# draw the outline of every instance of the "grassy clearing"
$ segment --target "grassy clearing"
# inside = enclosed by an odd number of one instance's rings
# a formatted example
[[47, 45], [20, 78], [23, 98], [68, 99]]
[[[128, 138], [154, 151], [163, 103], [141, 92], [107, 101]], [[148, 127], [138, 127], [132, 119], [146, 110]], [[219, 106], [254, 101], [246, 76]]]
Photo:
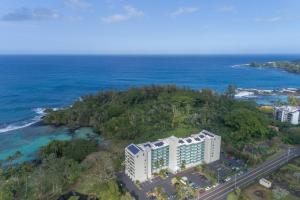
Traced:
[[251, 200], [272, 200], [272, 191], [268, 189], [267, 189], [262, 186], [258, 184], [254, 184], [244, 190], [243, 191], [243, 195], [247, 198]]
[[290, 163], [282, 167], [273, 174], [272, 173], [271, 177], [274, 183], [280, 185], [285, 188], [286, 188], [293, 193], [296, 191], [300, 191], [300, 158], [297, 158]]

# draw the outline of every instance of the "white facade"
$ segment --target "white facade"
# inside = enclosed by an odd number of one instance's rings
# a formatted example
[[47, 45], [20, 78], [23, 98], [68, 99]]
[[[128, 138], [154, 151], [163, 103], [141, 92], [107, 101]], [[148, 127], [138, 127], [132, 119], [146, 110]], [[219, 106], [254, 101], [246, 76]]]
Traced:
[[147, 152], [140, 151], [138, 147], [136, 145], [132, 144], [126, 148], [125, 155], [125, 173], [133, 180], [135, 180], [144, 181], [148, 179], [148, 173], [150, 172], [148, 169], [148, 164], [149, 162], [147, 160], [148, 157]]
[[210, 163], [220, 159], [220, 155], [221, 137], [204, 130], [199, 133], [186, 138], [178, 138], [173, 136], [153, 142], [149, 142], [137, 145], [131, 144], [125, 148], [125, 172], [131, 179], [135, 181], [137, 180], [141, 182], [152, 178], [153, 173], [157, 173], [162, 169], [167, 169], [175, 173], [185, 168], [193, 167], [203, 163]]
[[216, 135], [212, 135], [212, 134], [206, 131], [201, 131], [206, 135], [205, 144], [205, 154], [204, 159], [205, 163], [210, 163], [216, 161], [220, 159], [220, 153], [221, 141], [221, 137]]
[[271, 188], [272, 187], [272, 183], [266, 179], [265, 178], [261, 178], [259, 181], [259, 184], [267, 188]]
[[299, 107], [289, 106], [282, 106], [280, 107], [275, 107], [275, 116], [276, 120], [278, 120], [282, 122], [288, 122], [295, 125], [298, 125], [300, 120], [299, 115], [300, 117], [300, 109]]

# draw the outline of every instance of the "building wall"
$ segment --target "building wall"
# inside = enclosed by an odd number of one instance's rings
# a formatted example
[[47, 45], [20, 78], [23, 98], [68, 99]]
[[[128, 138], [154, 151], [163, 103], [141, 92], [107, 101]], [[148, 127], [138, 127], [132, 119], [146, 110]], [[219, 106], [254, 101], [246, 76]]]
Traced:
[[136, 155], [136, 160], [135, 165], [136, 171], [136, 175], [135, 179], [138, 180], [140, 180], [142, 182], [148, 179], [147, 172], [147, 162], [148, 164], [145, 152], [142, 152], [142, 151]]
[[148, 164], [147, 155], [146, 153], [141, 151], [138, 154], [134, 155], [133, 155], [128, 151], [126, 149], [125, 154], [125, 173], [134, 181], [138, 180], [141, 182], [145, 181], [150, 178], [148, 175]]
[[156, 149], [152, 149], [151, 154], [151, 168], [152, 173], [157, 172], [158, 172], [162, 169], [164, 169], [168, 168], [169, 164], [169, 146], [165, 146], [167, 147], [164, 147]]
[[169, 145], [169, 170], [174, 173], [176, 173], [179, 169], [179, 167], [177, 165], [177, 155], [178, 141], [179, 139], [175, 137], [171, 137], [168, 139]]
[[275, 112], [275, 116], [276, 120], [278, 120], [282, 122], [284, 121], [283, 114], [284, 113], [280, 110], [276, 110]]
[[220, 159], [220, 154], [221, 138], [220, 136], [216, 136], [212, 138], [208, 138], [208, 136], [205, 140], [205, 152], [204, 159], [205, 163], [210, 163], [216, 161]]
[[151, 150], [149, 149], [148, 148], [146, 152], [147, 154], [146, 167], [146, 171], [147, 177], [148, 179], [152, 177], [152, 174], [151, 163], [152, 165], [151, 160]]
[[125, 149], [125, 172], [133, 181], [135, 178], [135, 157], [129, 153], [127, 149]]
[[204, 150], [205, 150], [203, 141], [202, 143], [197, 143], [186, 145], [179, 146], [177, 149], [177, 164], [178, 168], [182, 168], [183, 166], [186, 168], [196, 165], [200, 164], [203, 162], [204, 158]]
[[[191, 167], [204, 163], [210, 163], [220, 159], [220, 153], [221, 137], [216, 135], [210, 134], [215, 137], [207, 136], [202, 136], [203, 140], [194, 141], [189, 143], [179, 144], [179, 138], [173, 136], [168, 138], [164, 139], [165, 145], [161, 147], [150, 147], [152, 146], [145, 147], [142, 143], [139, 147], [138, 153], [135, 152], [131, 153], [126, 147], [125, 152], [125, 173], [134, 181], [138, 180], [142, 182], [152, 178], [153, 174], [154, 173], [158, 172], [162, 169], [169, 169], [171, 172], [176, 173], [181, 170], [182, 165], [185, 165], [185, 169]], [[132, 153], [136, 153], [135, 155]]]
[[297, 111], [291, 111], [287, 110], [287, 107], [286, 109], [281, 107], [277, 108], [275, 108], [275, 119], [280, 121], [283, 122], [288, 122], [295, 125], [299, 124], [300, 111], [299, 110]]
[[299, 123], [299, 111], [298, 111], [291, 113], [291, 116], [289, 121], [291, 124], [298, 125]]

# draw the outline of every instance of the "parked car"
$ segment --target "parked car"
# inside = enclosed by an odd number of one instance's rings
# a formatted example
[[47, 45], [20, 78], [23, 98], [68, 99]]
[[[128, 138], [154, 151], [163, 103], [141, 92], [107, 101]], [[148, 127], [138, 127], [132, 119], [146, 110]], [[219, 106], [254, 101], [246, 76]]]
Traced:
[[242, 172], [241, 170], [237, 175], [239, 176], [244, 174], [243, 170]]
[[190, 181], [189, 184], [190, 187], [194, 189], [198, 189], [200, 187], [195, 183]]
[[169, 197], [168, 195], [168, 200], [175, 200], [176, 199], [176, 195], [170, 195]]
[[211, 188], [212, 187], [208, 186], [204, 189], [207, 191], [211, 189]]
[[226, 181], [222, 179], [223, 180], [220, 180], [221, 185], [222, 184], [226, 182]]
[[231, 177], [228, 177], [224, 180], [227, 182], [231, 180]]
[[218, 183], [214, 184], [212, 187], [214, 188], [218, 186], [220, 184]]

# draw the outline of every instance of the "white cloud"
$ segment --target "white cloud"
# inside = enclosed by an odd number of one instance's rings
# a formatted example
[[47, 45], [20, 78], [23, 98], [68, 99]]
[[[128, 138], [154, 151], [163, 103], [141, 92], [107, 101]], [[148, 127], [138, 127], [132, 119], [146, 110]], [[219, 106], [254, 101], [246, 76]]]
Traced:
[[198, 11], [199, 9], [196, 7], [182, 7], [180, 8], [179, 8], [175, 11], [171, 13], [171, 16], [176, 16], [186, 14], [194, 13]]
[[106, 23], [115, 23], [127, 20], [128, 18], [128, 16], [120, 14], [115, 14], [110, 16], [104, 17], [103, 16], [102, 21]]
[[235, 7], [232, 5], [225, 5], [221, 7], [218, 9], [218, 11], [223, 12], [232, 12], [236, 11]]
[[36, 9], [24, 8], [24, 7], [15, 10], [4, 15], [3, 15], [1, 19], [4, 21], [29, 21], [48, 20], [54, 20], [62, 18], [60, 17], [62, 16], [53, 10], [46, 8], [34, 8]]
[[134, 18], [143, 16], [144, 14], [143, 12], [139, 10], [132, 6], [128, 5], [127, 5], [123, 7], [124, 12], [120, 14], [115, 14], [101, 18], [101, 20], [105, 23], [115, 23], [125, 21]]
[[143, 16], [144, 14], [142, 11], [138, 10], [132, 6], [128, 5], [127, 5], [123, 7], [125, 8], [124, 9], [128, 16], [132, 16], [136, 17], [139, 16]]
[[91, 7], [91, 4], [89, 3], [85, 0], [64, 0], [65, 4], [68, 6], [72, 8], [81, 9], [86, 9]]
[[283, 18], [280, 16], [274, 16], [276, 17], [262, 18], [256, 18], [255, 21], [260, 22], [274, 22], [281, 21]]

